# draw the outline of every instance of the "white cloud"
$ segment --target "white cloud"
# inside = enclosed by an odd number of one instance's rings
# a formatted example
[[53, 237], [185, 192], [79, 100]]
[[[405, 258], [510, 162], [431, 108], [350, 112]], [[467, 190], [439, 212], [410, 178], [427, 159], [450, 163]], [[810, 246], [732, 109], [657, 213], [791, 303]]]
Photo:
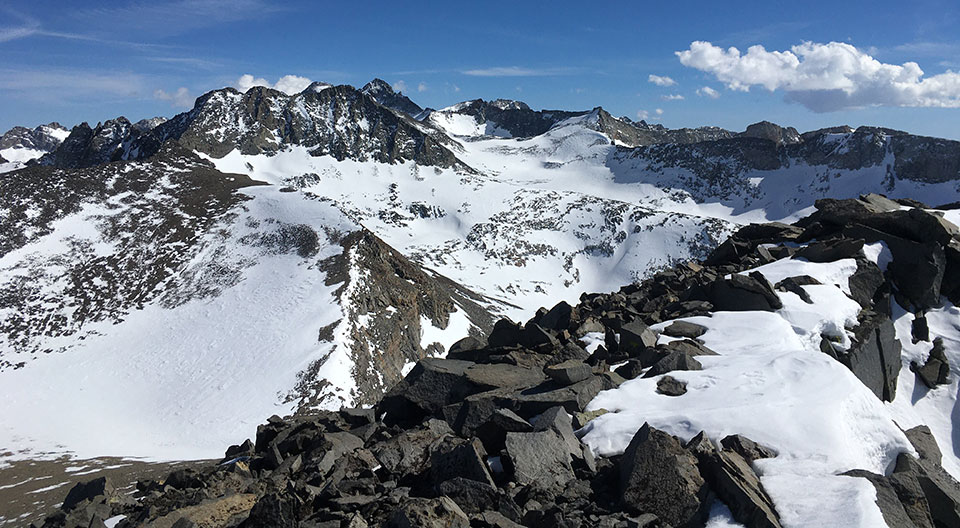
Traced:
[[144, 87], [148, 84], [143, 76], [127, 72], [106, 73], [77, 70], [54, 70], [48, 69], [43, 71], [10, 69], [0, 69], [0, 91], [12, 93], [22, 97], [40, 101], [49, 100], [55, 102], [79, 100], [86, 101], [99, 100], [105, 96], [129, 98], [141, 97], [149, 91]]
[[686, 98], [682, 95], [678, 94], [671, 94], [667, 95], [661, 96], [661, 99], [665, 101], [672, 101], [683, 100]]
[[455, 84], [452, 86], [454, 92], [460, 92], [461, 90], [459, 86]]
[[399, 92], [406, 92], [407, 90], [407, 86], [405, 82], [406, 81], [400, 80], [393, 83], [392, 87], [394, 91]]
[[660, 108], [657, 108], [655, 111], [655, 113], [659, 116], [663, 115], [664, 111]]
[[787, 100], [798, 102], [816, 112], [825, 112], [869, 106], [932, 107], [960, 108], [960, 73], [950, 71], [925, 78], [924, 73], [916, 62], [907, 62], [902, 65], [881, 63], [866, 52], [846, 43], [832, 42], [825, 44], [805, 42], [786, 51], [768, 51], [762, 46], [752, 46], [744, 53], [732, 47], [725, 50], [708, 42], [692, 42], [688, 50], [676, 52], [682, 64], [711, 74], [733, 90], [747, 91], [754, 86], [761, 86], [769, 91], [784, 90]]
[[255, 86], [263, 86], [275, 89], [285, 93], [291, 95], [301, 92], [309, 86], [312, 81], [307, 78], [294, 75], [286, 75], [278, 79], [278, 82], [272, 84], [264, 78], [256, 78], [252, 75], [248, 74], [244, 74], [235, 82], [235, 87], [243, 93]]
[[658, 86], [665, 87], [673, 86], [677, 84], [675, 80], [669, 77], [665, 76], [660, 76], [651, 74], [648, 78], [648, 81]]
[[703, 97], [708, 97], [714, 99], [720, 98], [720, 93], [708, 86], [704, 86], [696, 91], [697, 95]]
[[650, 116], [648, 111], [644, 110], [638, 110], [637, 114], [637, 118], [641, 120], [645, 120], [649, 119]]
[[161, 89], [154, 90], [154, 98], [165, 101], [170, 101], [172, 107], [179, 108], [188, 108], [193, 106], [194, 98], [189, 94], [189, 90], [185, 87], [180, 87], [173, 93], [169, 93]]
[[427, 90], [428, 88], [426, 83], [424, 82], [420, 82], [417, 87], [417, 91], [419, 92], [423, 92]]
[[529, 68], [511, 66], [507, 67], [493, 67], [489, 68], [466, 70], [461, 73], [471, 76], [492, 77], [515, 77], [542, 76], [563, 75], [577, 73], [579, 70], [575, 68]]

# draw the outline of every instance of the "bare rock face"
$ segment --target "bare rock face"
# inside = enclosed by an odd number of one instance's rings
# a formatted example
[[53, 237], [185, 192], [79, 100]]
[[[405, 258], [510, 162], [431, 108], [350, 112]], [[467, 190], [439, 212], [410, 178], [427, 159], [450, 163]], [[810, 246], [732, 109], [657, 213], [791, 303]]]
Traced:
[[705, 522], [709, 507], [709, 494], [706, 482], [700, 474], [696, 457], [685, 449], [677, 439], [645, 424], [636, 434], [623, 455], [620, 480], [623, 505], [635, 511], [655, 511], [663, 521], [677, 527], [697, 526]]
[[869, 388], [883, 401], [893, 401], [896, 394], [897, 379], [900, 367], [901, 345], [889, 316], [868, 310], [863, 310], [858, 318], [860, 323], [854, 330], [854, 343], [848, 351], [835, 353], [835, 358], [845, 365]]

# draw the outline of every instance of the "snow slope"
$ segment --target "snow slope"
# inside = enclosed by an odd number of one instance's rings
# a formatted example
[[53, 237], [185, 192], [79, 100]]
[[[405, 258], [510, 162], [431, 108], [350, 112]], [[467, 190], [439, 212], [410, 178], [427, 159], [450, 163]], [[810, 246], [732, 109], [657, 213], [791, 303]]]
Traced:
[[[848, 328], [855, 325], [860, 306], [844, 294], [850, 291], [847, 280], [857, 268], [853, 258], [825, 264], [790, 258], [755, 268], [773, 283], [790, 276], [811, 275], [823, 284], [802, 287], [814, 301], [809, 305], [792, 292], [777, 292], [784, 306], [778, 311], [717, 312], [711, 317], [686, 318], [709, 329], [700, 339], [719, 356], [699, 356], [703, 371], [674, 371], [670, 375], [687, 383], [688, 392], [679, 398], [656, 393], [657, 377], [632, 379], [615, 389], [600, 393], [588, 406], [589, 410], [604, 409], [611, 411], [587, 424], [583, 440], [601, 455], [621, 454], [644, 422], [687, 440], [702, 431], [715, 440], [738, 433], [776, 450], [777, 457], [755, 461], [755, 466], [782, 519], [784, 526], [884, 526], [873, 487], [868, 481], [839, 475], [854, 468], [886, 474], [900, 452], [916, 453], [900, 429], [928, 423], [944, 452], [943, 467], [956, 477], [960, 468], [954, 424], [960, 342], [960, 311], [948, 304], [929, 313], [932, 334], [944, 336], [953, 371], [951, 382], [924, 396], [908, 366], [911, 360], [924, 359], [930, 344], [912, 345], [909, 316], [900, 309], [895, 328], [905, 351], [895, 401], [884, 404], [844, 366], [819, 350], [821, 334], [833, 335], [849, 347]], [[883, 265], [879, 243], [865, 252]], [[653, 326], [664, 329], [672, 320]]]

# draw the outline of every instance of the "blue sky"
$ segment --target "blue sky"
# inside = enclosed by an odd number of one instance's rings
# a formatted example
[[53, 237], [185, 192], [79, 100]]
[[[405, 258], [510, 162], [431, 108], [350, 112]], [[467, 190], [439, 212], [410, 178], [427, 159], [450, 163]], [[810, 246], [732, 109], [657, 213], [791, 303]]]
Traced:
[[171, 116], [189, 107], [195, 97], [209, 90], [236, 84], [243, 73], [272, 82], [285, 75], [360, 86], [376, 76], [402, 87], [419, 105], [437, 108], [472, 98], [514, 98], [538, 108], [587, 109], [600, 105], [617, 116], [640, 117], [672, 127], [714, 125], [736, 130], [763, 119], [807, 130], [840, 124], [886, 126], [921, 134], [960, 139], [960, 63], [960, 3], [942, 0], [758, 2], [693, 2], [489, 2], [458, 5], [452, 2], [274, 2], [266, 0], [184, 0], [173, 2], [65, 2], [6, 0], [0, 8], [0, 129], [57, 120], [68, 126], [124, 115], [133, 120], [156, 115]]

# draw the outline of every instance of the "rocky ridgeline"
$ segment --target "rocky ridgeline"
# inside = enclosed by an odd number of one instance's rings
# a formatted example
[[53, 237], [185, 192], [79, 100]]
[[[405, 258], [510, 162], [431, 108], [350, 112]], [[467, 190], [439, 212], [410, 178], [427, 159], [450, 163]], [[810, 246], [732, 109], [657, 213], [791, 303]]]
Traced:
[[[687, 263], [610, 294], [585, 294], [577, 307], [564, 303], [540, 311], [524, 325], [500, 319], [485, 342], [470, 336], [452, 346], [445, 359], [425, 358], [374, 407], [272, 419], [258, 428], [256, 438], [228, 448], [223, 459], [205, 469], [172, 472], [164, 481], [140, 481], [136, 499], [118, 495], [105, 479], [78, 485], [68, 493], [61, 511], [45, 519], [43, 527], [99, 527], [110, 516], [126, 515], [118, 526], [187, 527], [241, 526], [338, 527], [511, 527], [520, 526], [683, 527], [704, 525], [713, 500], [723, 500], [737, 521], [749, 527], [780, 527], [779, 515], [753, 467], [754, 460], [778, 456], [776, 452], [739, 435], [711, 439], [702, 433], [687, 442], [644, 424], [622, 455], [598, 459], [578, 438], [578, 430], [605, 411], [584, 412], [588, 403], [600, 392], [637, 376], [658, 377], [657, 391], [679, 397], [687, 388], [669, 372], [701, 369], [697, 357], [714, 354], [698, 339], [707, 329], [688, 321], [673, 321], [662, 332], [677, 339], [661, 345], [651, 324], [723, 310], [776, 310], [782, 306], [776, 291], [792, 291], [805, 298], [803, 286], [816, 280], [802, 275], [771, 284], [759, 272], [738, 273], [784, 257], [802, 257], [815, 263], [854, 258], [858, 269], [849, 279], [850, 294], [862, 307], [851, 348], [843, 350], [825, 335], [822, 350], [847, 367], [882, 400], [894, 399], [901, 347], [891, 324], [891, 299], [915, 313], [913, 339], [932, 340], [923, 311], [940, 302], [941, 295], [960, 302], [960, 237], [955, 226], [914, 203], [870, 195], [850, 200], [821, 200], [814, 214], [796, 224], [755, 224], [742, 228], [701, 264]], [[848, 474], [872, 481], [884, 519], [892, 526], [957, 526], [960, 521], [960, 485], [940, 467], [940, 451], [927, 427], [905, 431], [920, 457], [901, 453], [890, 476], [855, 470]], [[918, 375], [928, 386], [944, 382], [949, 371], [941, 346], [925, 365], [914, 365]], [[863, 245], [882, 240], [893, 254], [886, 273], [864, 255]], [[580, 338], [604, 332], [606, 343], [587, 353]]]
[[338, 159], [369, 160], [385, 163], [412, 161], [422, 165], [446, 167], [463, 167], [447, 146], [453, 142], [442, 133], [418, 122], [405, 113], [388, 108], [410, 100], [388, 87], [371, 84], [360, 91], [348, 85], [334, 86], [316, 83], [293, 96], [260, 85], [243, 93], [231, 88], [212, 91], [197, 98], [194, 108], [154, 126], [134, 124], [121, 117], [90, 127], [86, 122], [74, 127], [69, 136], [57, 150], [43, 157], [39, 163], [64, 168], [90, 167], [112, 161], [145, 159], [159, 151], [165, 142], [173, 140], [190, 149], [218, 158], [236, 150], [244, 154], [274, 154], [293, 145], [304, 146], [315, 156], [329, 155]]
[[62, 140], [62, 136], [68, 131], [56, 121], [45, 125], [40, 125], [32, 129], [20, 126], [14, 127], [0, 136], [0, 150], [12, 148], [18, 148], [36, 150], [47, 152], [55, 150]]

